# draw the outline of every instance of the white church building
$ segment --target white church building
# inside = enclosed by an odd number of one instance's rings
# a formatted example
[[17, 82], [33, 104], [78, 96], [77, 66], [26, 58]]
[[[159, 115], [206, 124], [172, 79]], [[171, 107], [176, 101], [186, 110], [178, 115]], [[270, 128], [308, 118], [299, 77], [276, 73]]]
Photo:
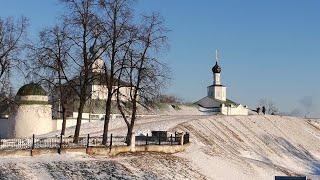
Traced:
[[227, 88], [221, 84], [221, 68], [218, 63], [218, 59], [217, 50], [216, 52], [216, 62], [213, 68], [212, 67], [213, 77], [213, 84], [207, 87], [207, 96], [203, 98], [196, 102], [198, 106], [199, 110], [205, 114], [212, 114], [233, 115], [248, 115], [249, 111], [248, 107], [232, 101], [227, 98]]

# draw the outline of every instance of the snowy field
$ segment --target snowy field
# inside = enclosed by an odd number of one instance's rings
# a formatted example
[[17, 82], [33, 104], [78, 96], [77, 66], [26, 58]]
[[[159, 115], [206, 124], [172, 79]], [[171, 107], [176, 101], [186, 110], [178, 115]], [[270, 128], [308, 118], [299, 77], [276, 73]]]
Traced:
[[[249, 116], [201, 116], [193, 107], [184, 107], [179, 111], [170, 111], [157, 116], [142, 117], [137, 120], [135, 134], [148, 133], [152, 130], [189, 131], [191, 144], [185, 152], [170, 155], [153, 153], [125, 154], [111, 158], [101, 157], [91, 157], [84, 154], [46, 155], [38, 157], [17, 157], [0, 159], [0, 179], [219, 179], [223, 180], [244, 179], [260, 179], [273, 180], [275, 175], [315, 175], [320, 174], [320, 123], [315, 120], [308, 120], [299, 118], [289, 117], [255, 115]], [[81, 134], [102, 135], [103, 120], [82, 125]], [[123, 120], [115, 119], [110, 122], [110, 132], [116, 135], [125, 135], [126, 129]], [[68, 128], [67, 134], [72, 135], [75, 128]], [[52, 136], [60, 132], [53, 132], [43, 136]]]

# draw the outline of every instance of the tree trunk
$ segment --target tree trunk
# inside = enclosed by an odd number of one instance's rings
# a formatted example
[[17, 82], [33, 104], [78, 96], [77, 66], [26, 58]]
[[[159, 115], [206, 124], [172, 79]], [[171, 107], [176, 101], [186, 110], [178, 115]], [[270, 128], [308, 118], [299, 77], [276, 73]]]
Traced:
[[109, 89], [108, 91], [108, 95], [106, 103], [105, 115], [104, 130], [103, 135], [103, 139], [102, 144], [105, 145], [107, 144], [108, 134], [108, 128], [110, 119], [111, 109], [112, 97], [112, 93]]
[[80, 104], [78, 109], [78, 113], [76, 127], [74, 135], [73, 143], [77, 143], [79, 142], [79, 138], [81, 125], [82, 116], [84, 105], [84, 104], [83, 100], [80, 100]]
[[64, 105], [62, 105], [62, 124], [61, 135], [65, 135], [66, 123], [66, 109]]
[[137, 104], [135, 100], [134, 99], [132, 105], [133, 105], [132, 109], [131, 122], [129, 126], [128, 127], [127, 135], [126, 140], [127, 146], [130, 146], [131, 144], [131, 139], [132, 135], [135, 122], [136, 118], [137, 105], [135, 104]]
[[126, 142], [127, 146], [130, 146], [131, 145], [131, 141], [133, 128], [132, 124], [131, 124], [127, 127], [128, 129], [127, 128]]

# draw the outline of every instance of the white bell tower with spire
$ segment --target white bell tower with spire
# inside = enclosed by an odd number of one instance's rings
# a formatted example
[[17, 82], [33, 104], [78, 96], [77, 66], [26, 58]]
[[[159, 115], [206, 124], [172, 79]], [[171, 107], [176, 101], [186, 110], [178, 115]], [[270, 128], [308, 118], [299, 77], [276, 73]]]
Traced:
[[208, 96], [221, 101], [226, 101], [226, 87], [222, 85], [221, 84], [221, 68], [218, 63], [219, 63], [218, 50], [216, 50], [216, 54], [215, 58], [216, 62], [213, 68], [212, 67], [213, 77], [213, 85], [209, 86], [208, 89]]

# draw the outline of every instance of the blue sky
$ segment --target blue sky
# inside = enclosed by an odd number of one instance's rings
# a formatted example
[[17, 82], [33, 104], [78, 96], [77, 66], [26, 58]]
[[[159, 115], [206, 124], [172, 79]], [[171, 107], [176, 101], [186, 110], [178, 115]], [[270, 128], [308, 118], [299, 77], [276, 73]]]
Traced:
[[[227, 86], [227, 93], [229, 98], [254, 108], [260, 98], [267, 98], [273, 100], [282, 111], [290, 111], [297, 108], [304, 110], [301, 100], [306, 98], [312, 104], [311, 109], [313, 115], [320, 116], [320, 79], [320, 20], [320, 1], [316, 0], [303, 1], [299, 0], [197, 0], [138, 0], [135, 6], [137, 15], [154, 11], [160, 12], [165, 19], [167, 27], [171, 30], [169, 34], [170, 50], [162, 56], [169, 64], [172, 70], [173, 79], [167, 92], [178, 96], [188, 101], [195, 101], [206, 95], [206, 87], [212, 83], [212, 76], [211, 69], [214, 63], [214, 52], [217, 47], [221, 54], [222, 78], [223, 84]], [[6, 1], [2, 0], [0, 11], [0, 17], [24, 15], [30, 19], [29, 33], [33, 38], [41, 28], [55, 23], [59, 14], [63, 11], [57, 0], [47, 0], [43, 1], [35, 0], [14, 0]]]

